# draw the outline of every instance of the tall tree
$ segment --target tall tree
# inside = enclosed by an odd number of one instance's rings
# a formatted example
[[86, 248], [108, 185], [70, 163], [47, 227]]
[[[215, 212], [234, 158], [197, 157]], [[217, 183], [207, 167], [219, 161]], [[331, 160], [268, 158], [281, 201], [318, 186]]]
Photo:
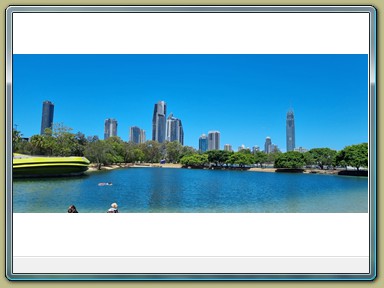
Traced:
[[337, 153], [338, 152], [329, 148], [314, 148], [309, 151], [309, 153], [311, 156], [314, 165], [318, 165], [321, 169], [324, 169], [324, 166], [331, 166], [334, 162]]
[[305, 159], [304, 154], [296, 151], [290, 151], [285, 153], [280, 153], [276, 158], [274, 163], [274, 167], [277, 168], [289, 168], [293, 169], [302, 168], [305, 164]]
[[360, 143], [362, 144], [358, 144], [345, 147], [343, 150], [339, 151], [336, 157], [335, 163], [339, 166], [351, 166], [359, 170], [360, 168], [364, 168], [368, 167], [368, 144], [366, 143]]

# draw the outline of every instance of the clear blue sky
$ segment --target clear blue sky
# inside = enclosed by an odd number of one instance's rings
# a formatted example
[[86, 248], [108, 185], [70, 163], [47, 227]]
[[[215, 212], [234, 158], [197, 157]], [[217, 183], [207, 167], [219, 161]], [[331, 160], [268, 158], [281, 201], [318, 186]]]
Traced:
[[211, 130], [221, 131], [221, 150], [225, 144], [231, 144], [235, 151], [242, 143], [247, 147], [258, 145], [263, 150], [265, 139], [268, 135], [282, 151], [286, 151], [285, 130], [286, 113], [291, 108], [295, 111], [296, 147], [302, 146], [306, 148], [327, 147], [338, 150], [350, 145], [368, 141], [368, 55], [14, 55], [13, 84], [13, 121], [24, 136], [29, 137], [40, 132], [42, 101], [49, 100], [55, 104], [54, 122], [73, 128], [74, 133], [80, 131], [87, 136], [98, 135], [102, 140], [105, 118], [115, 118], [118, 122], [118, 135], [127, 142], [130, 126], [138, 126], [146, 131], [147, 140], [151, 140], [151, 126], [154, 104], [161, 99], [167, 103], [167, 114], [173, 112], [174, 116], [182, 120], [186, 145], [198, 148], [198, 136]]

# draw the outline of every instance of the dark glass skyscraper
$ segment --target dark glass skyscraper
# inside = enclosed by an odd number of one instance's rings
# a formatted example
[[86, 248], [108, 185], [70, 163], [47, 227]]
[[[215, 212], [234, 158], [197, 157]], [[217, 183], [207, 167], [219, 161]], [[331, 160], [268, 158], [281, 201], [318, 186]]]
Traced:
[[166, 137], [166, 104], [164, 101], [160, 101], [154, 105], [154, 110], [152, 124], [152, 140], [157, 142], [162, 143], [165, 141]]
[[49, 101], [44, 101], [43, 103], [42, 116], [41, 129], [41, 133], [39, 134], [43, 135], [45, 133], [45, 129], [48, 128], [52, 128], [54, 112], [54, 104]]
[[295, 131], [294, 114], [292, 110], [291, 110], [287, 112], [286, 123], [286, 148], [287, 152], [290, 151], [294, 151], [295, 145]]
[[266, 140], [264, 146], [264, 152], [268, 154], [272, 152], [272, 142], [270, 137], [268, 136], [267, 138], [266, 136]]
[[129, 141], [133, 142], [137, 144], [144, 143], [145, 141], [145, 131], [136, 126], [132, 126], [134, 127], [130, 127]]
[[208, 139], [206, 135], [204, 134], [202, 134], [199, 138], [199, 151], [204, 152], [206, 152], [208, 149]]
[[117, 129], [118, 123], [117, 125], [117, 120], [108, 118], [108, 119], [105, 120], [104, 135], [104, 140], [108, 139], [108, 138], [113, 136], [117, 136]]

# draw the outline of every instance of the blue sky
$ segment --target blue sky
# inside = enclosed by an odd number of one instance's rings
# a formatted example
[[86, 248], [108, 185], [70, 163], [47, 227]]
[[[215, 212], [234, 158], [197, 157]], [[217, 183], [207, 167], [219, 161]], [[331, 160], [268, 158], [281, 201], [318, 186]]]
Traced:
[[40, 132], [42, 101], [49, 100], [55, 104], [54, 122], [73, 128], [74, 133], [80, 131], [88, 136], [97, 135], [102, 139], [105, 118], [115, 118], [118, 122], [118, 135], [127, 142], [129, 135], [129, 127], [138, 126], [146, 131], [147, 140], [151, 140], [151, 124], [154, 104], [161, 99], [167, 103], [167, 112], [182, 120], [186, 145], [198, 148], [198, 136], [211, 130], [221, 131], [221, 148], [226, 144], [231, 144], [234, 149], [243, 144], [247, 147], [258, 145], [262, 150], [267, 135], [282, 151], [286, 151], [285, 130], [286, 113], [291, 108], [295, 111], [296, 147], [301, 146], [307, 148], [328, 147], [339, 150], [346, 146], [368, 141], [368, 55], [13, 55], [13, 121], [24, 136], [29, 137]]

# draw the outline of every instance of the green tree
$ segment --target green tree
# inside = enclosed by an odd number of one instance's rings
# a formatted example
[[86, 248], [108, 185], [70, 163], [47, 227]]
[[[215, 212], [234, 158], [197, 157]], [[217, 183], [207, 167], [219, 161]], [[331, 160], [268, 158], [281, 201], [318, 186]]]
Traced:
[[303, 153], [298, 152], [294, 151], [290, 151], [285, 153], [280, 153], [276, 158], [274, 163], [274, 167], [277, 168], [290, 168], [294, 169], [301, 168], [305, 165], [305, 158], [303, 154]]
[[311, 158], [312, 164], [320, 166], [321, 169], [324, 169], [324, 166], [331, 166], [334, 162], [337, 153], [338, 152], [329, 148], [314, 148], [307, 152], [310, 154]]
[[363, 168], [367, 168], [368, 166], [368, 144], [366, 143], [360, 143], [362, 144], [358, 144], [345, 147], [345, 148], [337, 153], [336, 157], [335, 162], [337, 166], [350, 166], [354, 167], [358, 170], [363, 167]]
[[167, 142], [165, 143], [166, 151], [166, 158], [168, 162], [175, 163], [179, 162], [180, 158], [182, 154], [182, 146], [178, 141], [175, 141], [171, 142]]
[[20, 131], [18, 131], [15, 129], [13, 129], [12, 138], [12, 144], [13, 152], [18, 152], [20, 148], [21, 139], [22, 135]]
[[198, 153], [198, 151], [192, 147], [188, 146], [183, 146], [181, 152], [181, 154], [180, 158], [186, 156], [188, 156], [193, 155]]
[[125, 150], [124, 147], [124, 143], [121, 139], [121, 138], [117, 136], [113, 136], [105, 140], [106, 145], [108, 146], [107, 157], [108, 163], [123, 163], [124, 161]]
[[210, 163], [214, 163], [216, 167], [217, 166], [223, 166], [228, 160], [231, 154], [233, 154], [233, 152], [226, 151], [220, 150], [210, 150], [212, 151], [207, 151], [206, 154], [208, 155], [208, 159]]
[[184, 156], [180, 159], [180, 163], [184, 166], [189, 167], [202, 167], [208, 164], [208, 155], [206, 154], [194, 154], [192, 155], [188, 155]]
[[257, 151], [258, 152], [255, 152], [254, 156], [255, 160], [255, 164], [256, 163], [260, 165], [261, 168], [263, 164], [267, 162], [268, 158], [267, 154], [263, 152], [259, 151]]
[[43, 136], [41, 135], [33, 135], [30, 140], [32, 151], [31, 149], [31, 154], [38, 155], [45, 155], [45, 140]]
[[152, 163], [159, 162], [162, 156], [161, 151], [161, 144], [156, 141], [146, 141], [146, 142], [139, 145], [139, 146], [142, 152], [143, 150], [144, 156], [144, 161]]
[[109, 164], [108, 162], [108, 158], [107, 153], [109, 152], [110, 146], [103, 140], [97, 140], [99, 141], [90, 142], [85, 148], [84, 153], [85, 157], [91, 161], [92, 163], [96, 163], [99, 170], [101, 169], [101, 165], [104, 164]]
[[244, 167], [244, 166], [253, 164], [255, 163], [255, 159], [253, 155], [250, 153], [243, 152], [239, 151], [239, 152], [234, 153], [229, 156], [227, 162], [229, 164], [235, 164], [241, 166], [239, 167]]

